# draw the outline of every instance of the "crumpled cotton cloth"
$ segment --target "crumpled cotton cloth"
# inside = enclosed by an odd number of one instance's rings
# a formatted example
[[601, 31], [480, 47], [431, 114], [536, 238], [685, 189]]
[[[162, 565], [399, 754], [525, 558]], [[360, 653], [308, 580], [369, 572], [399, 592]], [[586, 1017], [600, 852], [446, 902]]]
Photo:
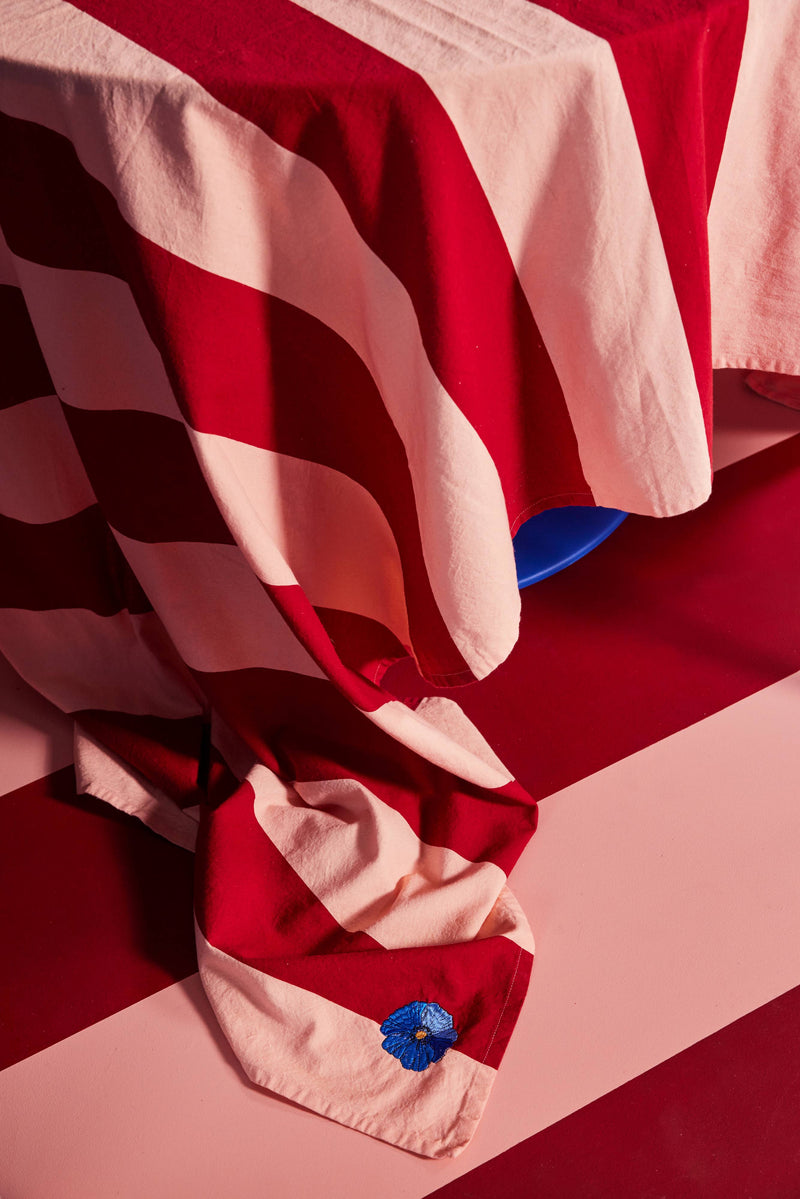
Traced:
[[270, 0], [182, 5], [166, 0], [6, 0], [0, 37], [0, 304], [5, 343], [0, 391], [0, 648], [24, 678], [74, 719], [78, 785], [196, 852], [196, 943], [203, 987], [249, 1078], [326, 1116], [422, 1155], [456, 1155], [473, 1135], [525, 996], [534, 952], [529, 925], [505, 881], [536, 826], [536, 806], [451, 697], [401, 703], [382, 684], [388, 666], [409, 655], [439, 689], [481, 680], [512, 651], [520, 615], [511, 536], [527, 517], [551, 506], [591, 503], [663, 517], [700, 505], [710, 492], [711, 365], [800, 374], [797, 67], [800, 12], [790, 0], [505, 3], [492, 8], [475, 0]]

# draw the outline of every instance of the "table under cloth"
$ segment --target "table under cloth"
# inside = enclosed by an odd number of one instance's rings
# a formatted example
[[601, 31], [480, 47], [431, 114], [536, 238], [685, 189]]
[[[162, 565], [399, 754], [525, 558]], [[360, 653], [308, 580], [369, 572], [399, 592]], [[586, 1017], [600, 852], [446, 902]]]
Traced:
[[199, 0], [189, 6], [163, 0], [3, 0], [0, 33], [0, 308], [4, 341], [0, 382], [0, 648], [30, 683], [75, 719], [78, 787], [134, 814], [195, 854], [198, 968], [215, 1013], [250, 1079], [334, 1119], [429, 1157], [459, 1153], [474, 1132], [525, 995], [534, 952], [530, 929], [505, 880], [536, 826], [536, 807], [451, 697], [403, 704], [381, 685], [387, 665], [409, 655], [439, 687], [480, 680], [510, 653], [520, 614], [511, 536], [523, 519], [552, 505], [597, 504], [663, 517], [693, 508], [710, 494], [711, 365], [800, 374], [799, 3], [795, 0], [553, 0], [545, 4], [467, 0]]

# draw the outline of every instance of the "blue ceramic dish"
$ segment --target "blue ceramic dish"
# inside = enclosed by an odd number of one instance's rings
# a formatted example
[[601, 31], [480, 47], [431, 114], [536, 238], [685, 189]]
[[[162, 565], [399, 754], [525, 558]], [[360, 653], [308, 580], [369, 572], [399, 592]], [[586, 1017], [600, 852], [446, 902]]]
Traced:
[[519, 587], [523, 588], [540, 581], [579, 560], [606, 539], [625, 519], [627, 512], [609, 508], [570, 506], [548, 510], [533, 517], [520, 528], [513, 541]]

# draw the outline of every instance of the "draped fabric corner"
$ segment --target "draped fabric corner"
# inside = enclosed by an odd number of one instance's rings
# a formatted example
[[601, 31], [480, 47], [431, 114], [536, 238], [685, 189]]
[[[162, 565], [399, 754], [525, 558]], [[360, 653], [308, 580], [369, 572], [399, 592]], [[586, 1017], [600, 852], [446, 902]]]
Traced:
[[[532, 934], [506, 879], [536, 826], [536, 806], [451, 697], [401, 703], [382, 684], [388, 666], [411, 654], [425, 678], [442, 689], [483, 679], [513, 650], [521, 610], [510, 534], [530, 515], [554, 505], [595, 503], [661, 517], [690, 509], [708, 497], [711, 363], [790, 372], [798, 327], [788, 310], [743, 337], [744, 309], [762, 312], [769, 297], [753, 296], [753, 260], [764, 251], [759, 187], [733, 171], [750, 133], [760, 68], [799, 35], [796, 8], [726, 0], [639, 6], [511, 3], [492, 15], [484, 5], [270, 0], [255, 13], [247, 0], [179, 7], [154, 0], [8, 0], [0, 40], [0, 324], [7, 338], [0, 384], [0, 545], [11, 568], [0, 581], [0, 648], [24, 678], [74, 719], [78, 787], [130, 813], [196, 855], [196, 939], [201, 978], [219, 1023], [252, 1081], [345, 1124], [427, 1157], [456, 1155], [471, 1139], [524, 1000], [533, 961]], [[799, 259], [785, 229], [770, 260], [789, 277]], [[737, 271], [747, 283], [725, 307], [726, 279]]]

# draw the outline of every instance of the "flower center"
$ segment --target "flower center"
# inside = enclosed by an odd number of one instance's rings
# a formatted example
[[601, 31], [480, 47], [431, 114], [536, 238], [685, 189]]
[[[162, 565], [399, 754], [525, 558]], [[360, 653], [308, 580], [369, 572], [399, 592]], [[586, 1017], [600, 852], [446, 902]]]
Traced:
[[424, 1028], [418, 1028], [415, 1032], [415, 1038], [419, 1040], [425, 1039], [428, 1035], [428, 1031]]

